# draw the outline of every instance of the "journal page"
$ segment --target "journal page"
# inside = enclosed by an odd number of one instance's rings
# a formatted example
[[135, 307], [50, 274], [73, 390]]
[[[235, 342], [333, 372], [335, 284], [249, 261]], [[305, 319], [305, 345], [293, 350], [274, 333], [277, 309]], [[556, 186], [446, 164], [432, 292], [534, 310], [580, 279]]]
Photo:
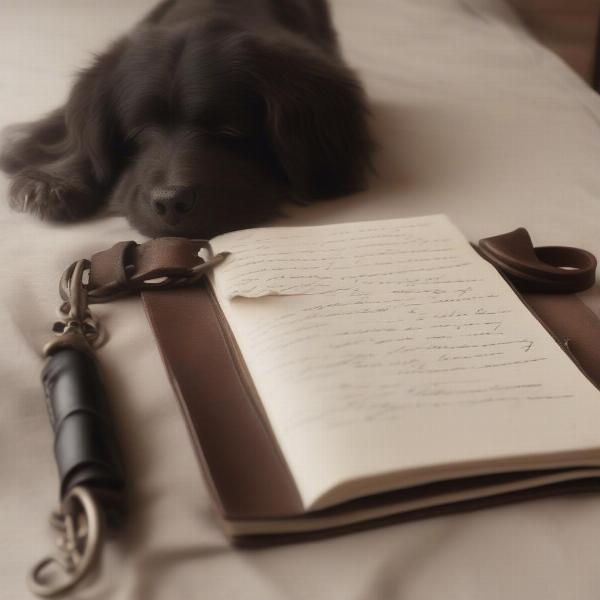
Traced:
[[244, 357], [273, 430], [307, 508], [320, 508], [353, 497], [444, 478], [500, 470], [552, 467], [598, 459], [600, 443], [600, 393], [577, 368], [491, 265], [482, 259], [445, 215], [314, 227], [254, 229], [220, 236], [213, 241], [214, 250], [232, 252], [212, 276], [216, 294]]

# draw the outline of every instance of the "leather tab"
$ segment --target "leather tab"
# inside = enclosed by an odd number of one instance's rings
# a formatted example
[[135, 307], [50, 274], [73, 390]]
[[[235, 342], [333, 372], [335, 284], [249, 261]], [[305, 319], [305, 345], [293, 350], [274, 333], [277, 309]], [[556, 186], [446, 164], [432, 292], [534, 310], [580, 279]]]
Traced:
[[479, 240], [479, 252], [499, 270], [503, 272], [520, 291], [543, 293], [572, 293], [582, 291], [594, 285], [597, 260], [592, 254], [582, 249], [558, 246], [534, 247], [530, 236], [526, 229], [520, 227], [512, 232]]
[[[154, 239], [139, 245], [135, 242], [120, 242], [108, 250], [94, 254], [91, 259], [90, 278], [88, 288], [90, 302], [104, 302], [131, 293], [135, 293], [145, 290], [170, 288], [195, 283], [205, 273], [225, 258], [225, 253], [213, 256], [209, 241], [183, 238], [166, 237]], [[198, 254], [204, 249], [208, 251], [210, 257], [207, 261]]]

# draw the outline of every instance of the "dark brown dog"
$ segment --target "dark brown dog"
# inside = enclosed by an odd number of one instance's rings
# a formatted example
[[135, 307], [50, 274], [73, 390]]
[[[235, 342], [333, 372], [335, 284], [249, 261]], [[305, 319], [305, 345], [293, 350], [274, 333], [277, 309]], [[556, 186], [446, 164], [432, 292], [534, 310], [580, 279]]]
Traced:
[[362, 187], [371, 149], [365, 95], [358, 80], [341, 58], [325, 0], [167, 0], [158, 5], [138, 26], [98, 57], [94, 64], [80, 75], [65, 106], [37, 122], [10, 128], [0, 162], [3, 169], [12, 176], [11, 203], [18, 210], [33, 212], [48, 220], [71, 221], [86, 217], [108, 203], [145, 234], [208, 237], [224, 231], [251, 226], [273, 215], [284, 200], [302, 201], [350, 193]]

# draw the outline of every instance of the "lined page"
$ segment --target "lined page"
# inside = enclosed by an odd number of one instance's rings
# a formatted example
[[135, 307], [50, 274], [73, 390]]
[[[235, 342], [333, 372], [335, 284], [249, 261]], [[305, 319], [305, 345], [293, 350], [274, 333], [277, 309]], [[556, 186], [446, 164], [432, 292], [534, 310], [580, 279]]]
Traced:
[[514, 468], [516, 459], [523, 469], [557, 465], [562, 461], [597, 457], [600, 444], [600, 396], [491, 266], [478, 256], [460, 232], [442, 215], [430, 217], [316, 227], [255, 229], [221, 236], [212, 241], [215, 251], [229, 250], [232, 254], [214, 273], [214, 287], [251, 373], [268, 418], [307, 508], [321, 507], [351, 497], [429, 480], [443, 472], [486, 473], [493, 462], [496, 470]]

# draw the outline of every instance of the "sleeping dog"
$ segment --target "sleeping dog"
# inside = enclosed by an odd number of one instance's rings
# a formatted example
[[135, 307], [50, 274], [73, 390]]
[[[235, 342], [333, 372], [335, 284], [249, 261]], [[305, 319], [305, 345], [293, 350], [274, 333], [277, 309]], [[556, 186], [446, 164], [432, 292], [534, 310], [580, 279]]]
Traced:
[[92, 66], [80, 74], [65, 105], [37, 122], [8, 128], [0, 165], [12, 178], [10, 193], [12, 207], [54, 221], [80, 220], [106, 206], [128, 218], [132, 225], [147, 235], [209, 237], [225, 231], [252, 226], [275, 214], [282, 201], [306, 201], [350, 193], [363, 187], [372, 146], [368, 131], [366, 98], [360, 82], [341, 57], [325, 0], [164, 0], [128, 34], [99, 55]]

